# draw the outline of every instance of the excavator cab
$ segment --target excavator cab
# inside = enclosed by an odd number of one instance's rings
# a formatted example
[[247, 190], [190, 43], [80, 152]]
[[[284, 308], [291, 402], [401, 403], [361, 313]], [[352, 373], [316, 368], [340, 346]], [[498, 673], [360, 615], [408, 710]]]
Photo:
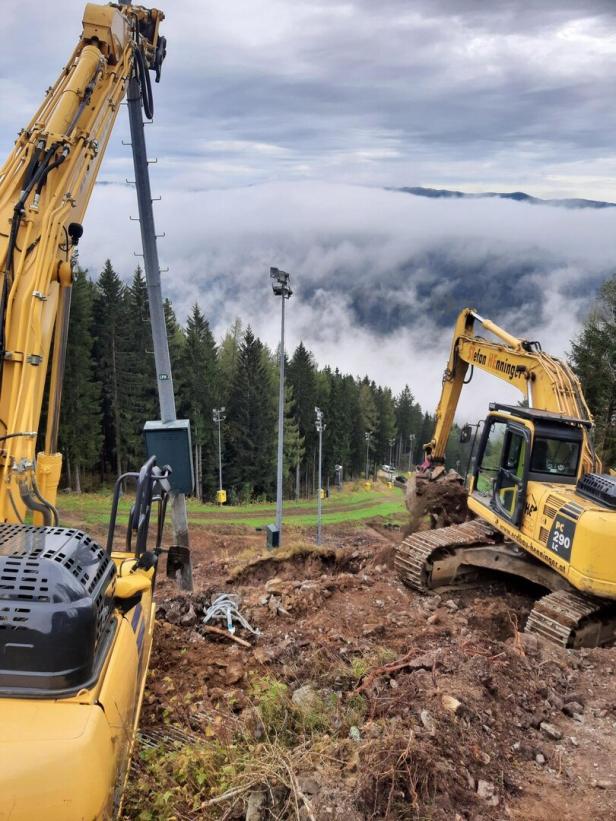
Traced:
[[490, 405], [493, 410], [486, 419], [472, 478], [471, 493], [473, 498], [490, 508], [500, 517], [517, 527], [521, 525], [525, 509], [528, 482], [575, 485], [579, 476], [582, 450], [584, 421], [539, 410], [501, 405]]

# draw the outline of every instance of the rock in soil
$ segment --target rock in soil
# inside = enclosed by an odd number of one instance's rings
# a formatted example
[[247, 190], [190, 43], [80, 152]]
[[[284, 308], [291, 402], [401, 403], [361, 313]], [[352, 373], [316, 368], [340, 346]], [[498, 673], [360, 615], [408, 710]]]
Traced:
[[544, 733], [547, 737], [553, 740], [560, 740], [562, 737], [562, 732], [556, 727], [554, 725], [547, 722], [541, 722], [539, 726]]

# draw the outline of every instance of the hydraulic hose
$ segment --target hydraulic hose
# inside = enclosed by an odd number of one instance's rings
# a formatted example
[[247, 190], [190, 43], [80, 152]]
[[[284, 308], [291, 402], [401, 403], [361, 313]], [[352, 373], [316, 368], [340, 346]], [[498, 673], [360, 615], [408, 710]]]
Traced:
[[150, 120], [153, 119], [154, 111], [153, 97], [149, 72], [145, 64], [145, 61], [142, 53], [137, 45], [134, 50], [137, 77], [141, 90], [142, 103], [146, 119]]
[[51, 524], [54, 526], [58, 526], [59, 520], [59, 516], [57, 508], [50, 502], [44, 498], [40, 492], [36, 480], [33, 475], [32, 480], [32, 487], [34, 494], [43, 506], [48, 510], [51, 515]]
[[40, 513], [43, 517], [45, 527], [52, 525], [52, 514], [49, 503], [43, 503], [35, 500], [25, 481], [19, 481], [19, 490], [22, 501], [28, 509]]

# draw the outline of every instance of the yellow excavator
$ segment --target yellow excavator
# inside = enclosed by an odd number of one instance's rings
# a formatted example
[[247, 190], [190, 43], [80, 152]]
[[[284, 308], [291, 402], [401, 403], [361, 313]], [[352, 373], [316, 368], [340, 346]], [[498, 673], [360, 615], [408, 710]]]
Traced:
[[[468, 506], [475, 518], [462, 524], [412, 534], [396, 549], [395, 564], [402, 581], [424, 593], [439, 587], [476, 583], [481, 569], [496, 570], [523, 577], [549, 591], [535, 602], [524, 629], [563, 647], [598, 646], [613, 642], [616, 632], [616, 477], [604, 474], [592, 445], [593, 420], [577, 377], [567, 364], [543, 352], [539, 343], [516, 338], [492, 322], [481, 317], [475, 309], [466, 308], [458, 316], [438, 407], [433, 439], [425, 446], [427, 465], [423, 478], [442, 473], [445, 451], [463, 385], [469, 382], [475, 367], [517, 387], [526, 401], [518, 405], [490, 404], [468, 480]], [[475, 330], [479, 324], [494, 338], [483, 338]]]
[[[137, 76], [146, 114], [151, 106], [150, 70], [159, 75], [165, 52], [165, 38], [158, 35], [163, 12], [130, 5], [86, 5], [82, 34], [62, 73], [17, 141], [0, 174], [0, 769], [0, 819], [62, 821], [111, 818], [118, 814], [135, 735], [152, 642], [154, 586], [169, 484], [169, 470], [158, 468], [152, 456], [138, 474], [126, 474], [116, 484], [107, 543], [101, 546], [79, 529], [60, 527], [55, 501], [61, 468], [58, 438], [61, 391], [68, 327], [74, 250], [82, 234], [81, 224], [122, 99], [132, 76]], [[129, 478], [136, 482], [135, 500], [129, 516], [125, 542], [116, 550], [114, 539], [121, 487]], [[35, 453], [46, 382], [49, 386], [43, 452]], [[158, 510], [158, 526], [154, 545], [148, 535], [151, 513]]]

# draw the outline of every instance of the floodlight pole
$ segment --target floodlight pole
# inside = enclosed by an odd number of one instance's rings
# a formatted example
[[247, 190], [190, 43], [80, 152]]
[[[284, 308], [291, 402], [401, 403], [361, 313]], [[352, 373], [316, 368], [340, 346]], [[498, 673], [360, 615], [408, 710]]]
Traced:
[[217, 423], [218, 431], [218, 452], [219, 474], [219, 489], [221, 492], [223, 488], [222, 479], [222, 459], [221, 436], [221, 423], [224, 419], [224, 414], [225, 408], [223, 407], [213, 410], [213, 420], [216, 425]]
[[319, 435], [318, 480], [317, 511], [317, 537], [316, 541], [317, 545], [321, 545], [322, 513], [322, 437], [325, 426], [323, 422], [323, 412], [317, 407], [315, 407], [316, 421], [316, 429]]
[[365, 432], [366, 450], [366, 462], [365, 475], [365, 479], [368, 480], [369, 476], [369, 453], [371, 432]]
[[408, 469], [410, 473], [411, 472], [412, 466], [413, 450], [414, 452], [415, 435], [410, 433], [409, 437], [410, 441], [409, 460], [409, 465]]
[[282, 546], [282, 525], [283, 491], [284, 425], [285, 391], [285, 346], [284, 342], [285, 322], [285, 303], [293, 293], [289, 285], [290, 274], [271, 266], [270, 273], [274, 295], [281, 297], [281, 331], [279, 365], [279, 394], [278, 427], [277, 474], [276, 523], [278, 534], [278, 545]]
[[389, 463], [390, 467], [393, 466], [393, 449], [395, 442], [395, 437], [393, 437], [389, 439], [390, 456]]

